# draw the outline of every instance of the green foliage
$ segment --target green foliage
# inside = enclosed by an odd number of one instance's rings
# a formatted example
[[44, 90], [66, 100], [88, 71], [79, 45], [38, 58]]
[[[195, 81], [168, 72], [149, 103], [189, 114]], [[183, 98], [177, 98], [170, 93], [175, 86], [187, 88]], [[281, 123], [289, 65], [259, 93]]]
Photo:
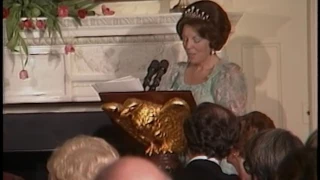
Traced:
[[3, 7], [9, 9], [9, 14], [5, 21], [6, 26], [6, 30], [8, 42], [5, 46], [12, 51], [17, 51], [17, 46], [21, 46], [25, 54], [28, 56], [28, 48], [26, 43], [24, 39], [20, 36], [21, 29], [20, 25], [22, 21], [21, 22], [21, 18], [25, 18], [30, 19], [40, 17], [46, 17], [46, 30], [51, 38], [53, 32], [57, 32], [60, 36], [62, 38], [61, 28], [59, 23], [58, 10], [58, 6], [68, 6], [69, 16], [73, 18], [81, 26], [81, 21], [77, 13], [79, 9], [84, 9], [88, 11], [99, 5], [91, 0], [3, 0]]

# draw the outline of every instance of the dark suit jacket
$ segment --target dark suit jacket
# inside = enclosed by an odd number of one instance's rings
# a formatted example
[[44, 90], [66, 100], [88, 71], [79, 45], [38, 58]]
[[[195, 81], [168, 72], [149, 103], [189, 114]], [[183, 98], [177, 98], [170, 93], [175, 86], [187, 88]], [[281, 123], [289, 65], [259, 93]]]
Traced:
[[208, 160], [204, 160], [200, 159], [201, 160], [196, 160], [192, 161], [185, 167], [177, 171], [174, 175], [174, 180], [240, 180], [240, 178], [236, 175], [228, 175], [223, 173], [220, 167], [220, 166], [213, 162]]

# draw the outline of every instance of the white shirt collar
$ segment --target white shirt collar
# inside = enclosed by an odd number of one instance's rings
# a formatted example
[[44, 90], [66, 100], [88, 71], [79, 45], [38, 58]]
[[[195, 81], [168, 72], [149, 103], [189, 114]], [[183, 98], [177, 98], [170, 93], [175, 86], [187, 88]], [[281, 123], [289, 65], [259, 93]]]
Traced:
[[196, 160], [200, 160], [198, 159], [204, 160], [208, 160], [213, 162], [220, 166], [220, 165], [219, 161], [215, 158], [207, 158], [209, 157], [202, 155], [198, 155], [200, 156], [196, 156], [189, 160], [187, 163], [188, 164], [193, 161]]
[[208, 160], [216, 163], [216, 164], [220, 166], [220, 161], [215, 158], [209, 158]]

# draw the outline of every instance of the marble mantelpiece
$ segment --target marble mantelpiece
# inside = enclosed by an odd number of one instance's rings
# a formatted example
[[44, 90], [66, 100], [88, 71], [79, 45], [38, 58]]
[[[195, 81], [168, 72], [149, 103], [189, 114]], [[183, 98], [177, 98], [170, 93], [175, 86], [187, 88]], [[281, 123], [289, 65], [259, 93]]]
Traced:
[[[22, 67], [22, 62], [24, 55], [10, 52], [4, 47], [4, 58], [3, 62], [4, 66], [4, 104], [37, 103], [85, 102], [95, 102], [100, 101], [99, 96], [91, 86], [93, 83], [100, 82], [128, 75], [132, 75], [141, 78], [145, 77], [146, 69], [152, 59], [166, 59], [173, 63], [179, 60], [185, 60], [185, 53], [182, 47], [179, 38], [176, 33], [175, 26], [181, 14], [175, 13], [173, 14], [162, 14], [108, 17], [104, 16], [89, 17], [81, 21], [83, 26], [76, 26], [72, 19], [66, 18], [61, 20], [62, 26], [63, 42], [61, 38], [50, 38], [46, 35], [39, 39], [39, 32], [35, 31], [30, 33], [22, 32], [29, 46], [29, 61], [26, 67], [29, 73], [30, 78], [25, 80], [20, 80], [18, 74]], [[37, 108], [28, 109], [22, 105], [14, 108], [4, 108], [4, 113], [12, 113], [19, 109], [18, 112], [38, 112]], [[243, 13], [228, 13], [231, 21], [234, 27], [241, 17]], [[70, 54], [64, 54], [64, 42], [73, 44], [75, 48], [75, 52]], [[56, 109], [53, 106], [52, 111], [61, 111], [61, 107]], [[100, 109], [100, 106], [97, 109], [88, 107], [88, 111]], [[6, 39], [3, 40], [5, 45]]]

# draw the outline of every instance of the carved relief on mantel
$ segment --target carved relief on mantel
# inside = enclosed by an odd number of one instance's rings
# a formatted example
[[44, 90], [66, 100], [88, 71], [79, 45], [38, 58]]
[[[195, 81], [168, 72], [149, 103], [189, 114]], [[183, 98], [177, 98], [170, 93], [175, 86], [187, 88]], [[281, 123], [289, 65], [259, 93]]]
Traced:
[[24, 80], [20, 79], [18, 75], [22, 67], [21, 59], [25, 58], [19, 54], [11, 54], [8, 50], [4, 50], [4, 59], [3, 63], [4, 67], [4, 102], [7, 103], [34, 102], [48, 102], [70, 101], [70, 99], [67, 95], [66, 88], [67, 85], [65, 77], [65, 71], [66, 67], [64, 54], [62, 52], [54, 51], [50, 54], [45, 53], [41, 54], [42, 53], [31, 55], [29, 57], [29, 61], [26, 67], [29, 73], [30, 77]]
[[[177, 22], [181, 16], [181, 13], [170, 13], [168, 14], [155, 14], [149, 15], [127, 16], [119, 16], [121, 17], [113, 16], [89, 16], [81, 21], [82, 26], [77, 25], [72, 18], [64, 18], [60, 20], [61, 24], [62, 34], [64, 38], [72, 37], [73, 38], [86, 37], [109, 36], [141, 35], [171, 34], [175, 34], [176, 32], [175, 26]], [[31, 32], [26, 31], [21, 35], [25, 38], [30, 39], [34, 39], [39, 40], [39, 37], [48, 37], [48, 34], [41, 35], [39, 31], [36, 30]], [[244, 13], [238, 12], [229, 12], [228, 14], [230, 21], [234, 28]], [[3, 28], [4, 35], [6, 30], [4, 26]], [[6, 36], [3, 36], [5, 40], [6, 40]], [[54, 44], [54, 41], [50, 42]]]
[[[137, 43], [131, 44], [131, 46], [125, 43], [105, 46], [103, 45], [93, 47], [85, 46], [78, 47], [71, 64], [71, 72], [70, 76], [74, 86], [73, 87], [75, 96], [74, 100], [81, 101], [87, 99], [90, 95], [92, 99], [100, 100], [99, 98], [91, 86], [94, 82], [108, 80], [131, 75], [141, 79], [145, 76], [147, 68], [151, 60], [156, 59], [160, 60], [162, 59], [166, 59], [171, 63], [175, 63], [178, 58], [185, 59], [185, 55], [183, 50], [179, 41], [173, 42], [158, 42]], [[87, 87], [83, 86], [79, 87], [83, 82]]]
[[[128, 75], [132, 75], [142, 79], [145, 75], [147, 67], [152, 59], [167, 59], [172, 63], [186, 59], [180, 40], [176, 33], [175, 28], [176, 23], [180, 17], [180, 13], [174, 14], [144, 15], [129, 17], [88, 17], [82, 21], [83, 26], [76, 27], [70, 18], [62, 19], [62, 30], [64, 41], [59, 38], [48, 38], [46, 35], [39, 40], [39, 32], [25, 33], [26, 41], [29, 46], [30, 58], [27, 68], [30, 78], [25, 80], [20, 80], [17, 74], [22, 67], [20, 54], [9, 52], [5, 47], [4, 66], [4, 104], [17, 103], [62, 102], [75, 102], [98, 101], [100, 100], [97, 94], [91, 86], [91, 84], [116, 78]], [[74, 46], [76, 52], [69, 54], [64, 54], [64, 42], [68, 42]], [[236, 24], [242, 15], [241, 13], [230, 13], [230, 18], [234, 25]]]

